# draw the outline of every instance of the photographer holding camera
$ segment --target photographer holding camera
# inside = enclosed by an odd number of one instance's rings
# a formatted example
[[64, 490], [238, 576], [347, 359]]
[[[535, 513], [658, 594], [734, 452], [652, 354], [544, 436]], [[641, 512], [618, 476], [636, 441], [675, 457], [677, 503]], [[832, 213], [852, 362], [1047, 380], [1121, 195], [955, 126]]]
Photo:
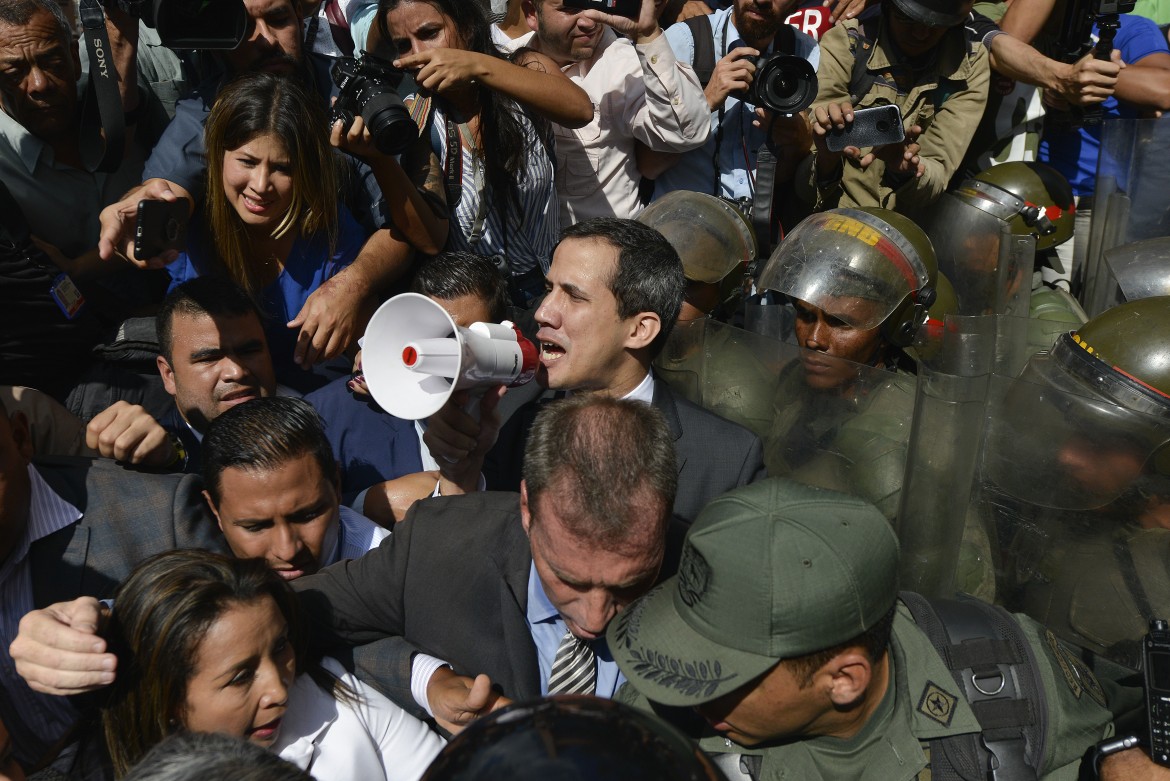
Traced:
[[[815, 71], [821, 55], [814, 39], [787, 24], [784, 18], [796, 8], [796, 0], [736, 0], [730, 7], [705, 17], [696, 17], [671, 26], [665, 34], [680, 61], [694, 66], [704, 88], [711, 115], [711, 138], [701, 147], [664, 163], [668, 168], [657, 180], [654, 198], [679, 189], [705, 192], [753, 206], [753, 212], [772, 211], [771, 178], [779, 182], [787, 178], [811, 145], [806, 120], [799, 115], [817, 91]], [[765, 146], [777, 159], [764, 158], [767, 167], [761, 166], [760, 153]], [[766, 215], [755, 213], [757, 222]]]

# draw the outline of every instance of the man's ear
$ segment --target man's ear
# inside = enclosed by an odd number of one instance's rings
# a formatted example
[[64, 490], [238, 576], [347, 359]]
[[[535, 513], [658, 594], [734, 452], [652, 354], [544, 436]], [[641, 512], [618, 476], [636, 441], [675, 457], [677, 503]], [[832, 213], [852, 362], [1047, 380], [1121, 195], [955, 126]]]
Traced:
[[522, 5], [522, 9], [527, 23], [530, 29], [535, 32], [538, 28], [538, 24], [537, 13], [534, 0], [523, 0]]
[[164, 388], [169, 395], [176, 396], [176, 389], [173, 370], [166, 358], [161, 355], [156, 356], [156, 366], [161, 376]]
[[530, 534], [531, 516], [529, 505], [526, 484], [522, 479], [520, 486], [520, 507], [522, 524], [526, 534]]
[[629, 327], [628, 335], [625, 344], [626, 349], [639, 350], [648, 347], [661, 332], [662, 326], [659, 315], [653, 312], [640, 312], [628, 319]]
[[829, 675], [829, 696], [834, 705], [841, 708], [848, 707], [854, 704], [867, 692], [874, 675], [873, 663], [865, 653], [859, 649], [847, 649], [830, 660], [820, 671]]
[[223, 523], [217, 508], [212, 498], [207, 490], [203, 490], [202, 495], [215, 518], [216, 518], [218, 526], [222, 533], [223, 529]]
[[13, 412], [9, 419], [11, 433], [18, 452], [25, 463], [31, 462], [35, 454], [30, 426], [27, 416], [22, 412]]

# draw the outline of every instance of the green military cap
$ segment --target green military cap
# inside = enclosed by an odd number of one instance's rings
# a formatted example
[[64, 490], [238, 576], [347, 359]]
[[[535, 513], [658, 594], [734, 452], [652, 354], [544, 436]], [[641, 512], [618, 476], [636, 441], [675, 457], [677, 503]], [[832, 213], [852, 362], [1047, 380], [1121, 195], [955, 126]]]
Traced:
[[740, 688], [782, 660], [819, 651], [855, 638], [885, 617], [896, 601], [898, 549], [895, 534], [883, 514], [862, 499], [776, 477], [737, 489], [714, 500], [699, 514], [685, 541], [678, 574], [638, 600], [612, 622], [607, 636], [612, 655], [631, 684], [651, 700], [673, 706], [696, 706]]

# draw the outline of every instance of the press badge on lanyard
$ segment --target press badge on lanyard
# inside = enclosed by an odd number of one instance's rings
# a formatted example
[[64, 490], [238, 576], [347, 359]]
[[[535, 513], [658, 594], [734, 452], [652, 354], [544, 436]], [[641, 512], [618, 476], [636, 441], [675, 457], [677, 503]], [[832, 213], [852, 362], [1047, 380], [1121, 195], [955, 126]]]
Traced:
[[71, 320], [76, 317], [84, 305], [85, 301], [84, 296], [67, 274], [61, 273], [55, 279], [50, 291], [52, 298], [67, 319]]

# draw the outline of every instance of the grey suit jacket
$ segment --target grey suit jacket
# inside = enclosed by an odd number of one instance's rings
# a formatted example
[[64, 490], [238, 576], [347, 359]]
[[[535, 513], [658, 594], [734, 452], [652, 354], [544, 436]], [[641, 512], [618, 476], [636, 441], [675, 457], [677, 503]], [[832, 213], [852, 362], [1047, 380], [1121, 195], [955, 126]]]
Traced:
[[411, 657], [418, 650], [446, 660], [458, 674], [473, 676], [484, 672], [511, 699], [527, 699], [541, 696], [537, 654], [526, 621], [528, 583], [531, 561], [530, 545], [521, 525], [518, 494], [489, 492], [452, 497], [438, 497], [418, 502], [380, 547], [355, 560], [340, 562], [293, 583], [307, 612], [313, 649], [335, 654], [347, 646], [373, 644], [356, 649], [352, 658], [361, 678], [372, 683], [409, 712], [421, 713], [410, 692]]
[[[36, 460], [34, 467], [53, 491], [84, 513], [79, 521], [31, 544], [29, 555], [34, 607], [38, 608], [84, 596], [108, 598], [138, 562], [154, 554], [176, 548], [204, 548], [226, 552], [224, 540], [201, 495], [202, 482], [194, 475], [154, 475], [129, 471], [106, 459], [53, 458]], [[49, 748], [36, 742], [41, 736], [21, 736], [19, 714], [9, 712], [5, 698], [0, 698], [0, 716], [35, 753]]]
[[106, 459], [56, 458], [35, 461], [39, 474], [57, 494], [83, 512], [81, 520], [32, 544], [30, 555], [35, 603], [37, 608], [82, 596], [109, 597], [138, 562], [154, 554], [177, 548], [201, 548], [226, 552], [225, 542], [201, 495], [202, 481], [195, 475], [157, 475], [129, 471]]
[[[666, 383], [656, 378], [652, 403], [663, 413], [675, 444], [679, 470], [679, 477], [673, 514], [689, 523], [708, 502], [732, 489], [765, 477], [761, 441], [754, 433], [676, 395]], [[496, 445], [488, 455], [483, 468], [489, 489], [511, 491], [519, 490], [525, 446], [530, 428], [541, 405], [552, 400], [554, 394], [550, 391], [520, 408], [505, 422]]]

